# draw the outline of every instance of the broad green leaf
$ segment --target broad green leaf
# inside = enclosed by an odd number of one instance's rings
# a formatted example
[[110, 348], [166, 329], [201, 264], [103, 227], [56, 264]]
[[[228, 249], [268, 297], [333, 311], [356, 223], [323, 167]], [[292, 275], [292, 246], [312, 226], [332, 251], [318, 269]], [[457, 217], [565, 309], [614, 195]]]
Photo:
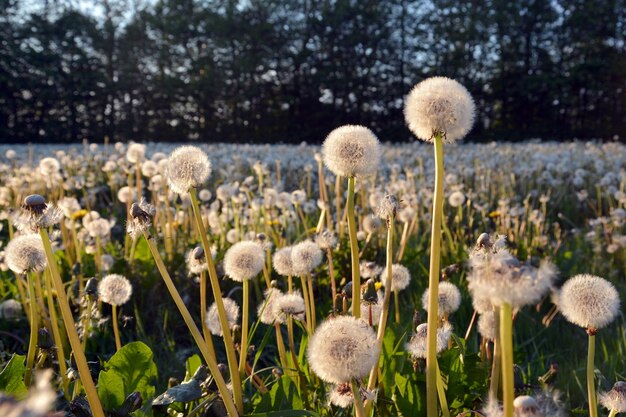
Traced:
[[139, 392], [144, 402], [147, 402], [154, 397], [155, 389], [154, 384], [157, 377], [157, 368], [153, 360], [153, 354], [149, 347], [141, 342], [133, 342], [124, 346], [108, 361], [104, 365], [104, 370], [100, 372], [98, 388], [98, 395], [107, 397], [110, 401], [104, 406], [108, 410], [114, 410], [121, 406], [125, 398], [131, 393], [135, 391]]
[[19, 397], [25, 396], [27, 392], [27, 388], [23, 382], [25, 370], [25, 356], [14, 354], [4, 368], [0, 373], [0, 392], [10, 394]]
[[202, 364], [202, 360], [199, 355], [195, 354], [193, 355], [187, 359], [186, 364], [186, 370], [185, 381], [187, 381], [191, 379]]
[[264, 412], [270, 410], [274, 411], [283, 410], [287, 411], [304, 409], [304, 405], [298, 393], [295, 385], [290, 378], [285, 377], [281, 377], [271, 388], [269, 392], [263, 395], [262, 399], [255, 408], [256, 412], [260, 411]]

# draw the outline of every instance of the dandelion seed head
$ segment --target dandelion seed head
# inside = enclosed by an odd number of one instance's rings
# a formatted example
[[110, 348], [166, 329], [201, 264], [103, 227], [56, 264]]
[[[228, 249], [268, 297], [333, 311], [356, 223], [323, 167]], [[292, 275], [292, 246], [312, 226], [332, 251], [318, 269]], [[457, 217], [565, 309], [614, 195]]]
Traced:
[[485, 338], [489, 340], [495, 340], [496, 336], [495, 321], [494, 311], [488, 311], [490, 312], [481, 313], [478, 320], [478, 330], [481, 335]]
[[370, 278], [374, 278], [380, 275], [383, 270], [383, 268], [373, 261], [361, 261], [360, 266], [360, 276], [364, 279]]
[[262, 271], [265, 260], [265, 252], [260, 244], [252, 241], [242, 241], [235, 244], [228, 249], [224, 257], [224, 270], [227, 276], [233, 280], [238, 282], [242, 282], [254, 278]]
[[94, 221], [89, 223], [89, 224], [86, 228], [90, 236], [94, 237], [105, 238], [109, 236], [111, 229], [111, 224], [108, 220], [100, 218]]
[[567, 280], [561, 289], [559, 299], [559, 307], [562, 313], [568, 321], [584, 328], [596, 330], [605, 327], [611, 323], [619, 313], [620, 309], [620, 301], [618, 292], [610, 282], [602, 278], [588, 274], [581, 274]]
[[371, 234], [375, 233], [380, 229], [381, 225], [381, 221], [379, 217], [372, 215], [368, 215], [363, 218], [363, 229], [366, 233]]
[[297, 244], [292, 247], [291, 256], [294, 274], [300, 276], [308, 274], [321, 264], [322, 258], [322, 251], [316, 243], [310, 240], [306, 240]]
[[376, 208], [376, 213], [379, 218], [386, 220], [393, 216], [395, 217], [398, 212], [400, 208], [400, 204], [397, 198], [393, 195], [387, 194], [380, 200]]
[[127, 161], [134, 164], [141, 162], [144, 158], [146, 150], [146, 145], [138, 143], [132, 143], [127, 147], [126, 157]]
[[[418, 325], [415, 332], [405, 346], [407, 351], [415, 358], [426, 358], [427, 340], [427, 323], [423, 323]], [[448, 344], [452, 333], [452, 325], [448, 322], [444, 322], [442, 326], [437, 329], [437, 340], [436, 344], [437, 348], [437, 354], [448, 348]]]
[[451, 207], [455, 207], [455, 208], [460, 206], [465, 202], [466, 198], [462, 191], [453, 191], [448, 198], [448, 202]]
[[325, 320], [311, 337], [307, 351], [307, 356], [312, 370], [324, 381], [337, 384], [344, 383], [366, 376], [378, 361], [379, 350], [375, 332], [365, 321], [351, 316], [341, 316]]
[[[410, 283], [411, 277], [409, 270], [404, 266], [400, 264], [392, 264], [392, 272], [391, 287], [392, 291], [401, 291], [408, 287]], [[381, 280], [384, 286], [388, 285], [387, 284], [387, 279], [388, 273], [386, 267], [381, 274]]]
[[23, 311], [21, 303], [14, 299], [9, 299], [0, 303], [0, 318], [7, 320], [11, 320], [23, 316]]
[[474, 122], [475, 114], [475, 104], [470, 94], [465, 87], [456, 81], [445, 77], [432, 77], [424, 80], [416, 85], [406, 97], [404, 111], [405, 119], [410, 130], [420, 139], [431, 143], [435, 133], [443, 133], [444, 142], [450, 143], [463, 138], [470, 130]]
[[44, 176], [50, 176], [56, 174], [60, 171], [61, 167], [60, 162], [56, 158], [52, 157], [46, 157], [41, 159], [38, 166], [40, 173]]
[[305, 301], [299, 291], [295, 291], [293, 292], [284, 294], [277, 298], [272, 306], [274, 318], [277, 322], [282, 323], [286, 322], [289, 317], [291, 317], [299, 321], [304, 321], [305, 317]]
[[257, 312], [259, 319], [262, 323], [270, 325], [277, 321], [276, 312], [274, 306], [279, 299], [284, 295], [279, 289], [275, 288], [267, 288], [264, 293], [265, 297], [263, 302], [258, 304]]
[[315, 241], [321, 250], [330, 250], [334, 249], [337, 243], [337, 239], [336, 235], [332, 232], [328, 230], [324, 230], [315, 237]]
[[[461, 302], [461, 293], [457, 286], [447, 281], [439, 282], [438, 301], [438, 315], [441, 317], [451, 314], [458, 310]], [[428, 311], [429, 295], [429, 289], [426, 289], [422, 297], [422, 305], [425, 310]]]
[[332, 390], [330, 391], [328, 400], [330, 404], [342, 408], [348, 408], [353, 404], [354, 400], [350, 384], [348, 383], [342, 383], [334, 386]]
[[119, 201], [125, 204], [131, 203], [135, 198], [135, 190], [127, 186], [124, 186], [119, 189], [117, 193], [117, 197]]
[[322, 151], [324, 163], [328, 169], [336, 175], [345, 177], [356, 176], [361, 177], [371, 175], [375, 173], [379, 164], [381, 152], [380, 143], [372, 131], [364, 126], [352, 125], [346, 125], [333, 130], [326, 138], [322, 146]]
[[275, 270], [279, 275], [284, 276], [290, 276], [294, 275], [291, 255], [292, 247], [288, 246], [280, 249], [275, 252], [272, 258], [272, 263]]
[[[218, 312], [217, 306], [214, 302], [207, 311], [205, 323], [210, 332], [214, 335], [219, 336], [223, 336], [223, 334]], [[229, 330], [233, 328], [233, 326], [237, 325], [239, 318], [239, 306], [235, 301], [230, 298], [223, 298], [223, 302], [227, 320], [229, 326]]]
[[5, 250], [5, 260], [9, 268], [16, 274], [24, 274], [32, 272], [40, 272], [44, 270], [47, 265], [47, 260], [42, 240], [39, 234], [31, 233], [14, 237], [8, 244]]
[[22, 211], [15, 219], [15, 225], [18, 230], [28, 232], [36, 232], [42, 228], [48, 228], [60, 222], [63, 216], [62, 211], [52, 204], [46, 204], [42, 195], [33, 194], [26, 197], [22, 206]]
[[538, 402], [532, 396], [523, 395], [515, 398], [513, 403], [515, 412], [515, 417], [544, 417], [544, 416], [540, 409]]
[[133, 203], [130, 208], [130, 219], [127, 225], [127, 232], [134, 241], [151, 227], [152, 219], [156, 211], [155, 207], [149, 204], [143, 199], [138, 203]]
[[211, 172], [211, 164], [206, 153], [199, 148], [194, 146], [181, 146], [172, 152], [168, 159], [165, 172], [165, 176], [172, 191], [181, 194], [185, 194], [192, 188], [198, 187], [205, 183]]
[[132, 286], [129, 280], [124, 276], [117, 274], [109, 274], [102, 279], [98, 284], [98, 293], [100, 300], [108, 304], [119, 306], [128, 302], [132, 294]]
[[600, 404], [609, 410], [614, 410], [618, 413], [626, 413], [626, 382], [622, 381], [619, 381], [615, 383], [610, 391], [600, 394], [598, 399], [599, 399]]

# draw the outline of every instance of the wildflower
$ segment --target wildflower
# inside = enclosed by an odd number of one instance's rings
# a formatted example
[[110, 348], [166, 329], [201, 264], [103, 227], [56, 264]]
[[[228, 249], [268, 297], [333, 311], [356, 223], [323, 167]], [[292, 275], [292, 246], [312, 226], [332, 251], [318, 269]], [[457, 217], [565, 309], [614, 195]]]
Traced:
[[315, 237], [315, 241], [321, 250], [330, 250], [334, 249], [337, 243], [337, 238], [334, 233], [328, 230], [324, 230]]
[[291, 317], [299, 321], [303, 321], [305, 318], [305, 304], [304, 299], [298, 291], [294, 291], [294, 292], [283, 294], [275, 300], [272, 306], [274, 316], [276, 321], [280, 323], [285, 322], [287, 318]]
[[133, 203], [130, 208], [130, 219], [127, 225], [127, 232], [131, 237], [132, 239], [136, 239], [149, 229], [151, 225], [152, 217], [155, 212], [154, 206], [146, 203], [143, 198], [139, 203]]
[[368, 215], [364, 217], [363, 222], [363, 229], [366, 233], [371, 234], [376, 233], [380, 227], [381, 225], [381, 219], [373, 215]]
[[276, 312], [274, 309], [274, 305], [280, 298], [283, 294], [279, 289], [275, 288], [267, 288], [264, 293], [265, 297], [264, 302], [259, 304], [257, 312], [259, 319], [262, 323], [272, 325], [276, 320]]
[[324, 381], [337, 384], [349, 382], [355, 379], [359, 379], [367, 375], [374, 365], [378, 362], [379, 348], [374, 330], [365, 321], [349, 316], [342, 316], [326, 320], [320, 325], [311, 338], [307, 350], [307, 355], [312, 370]]
[[46, 177], [56, 174], [60, 171], [61, 167], [60, 163], [56, 158], [52, 157], [47, 157], [40, 160], [39, 165], [39, 170], [42, 175]]
[[322, 253], [318, 245], [312, 241], [308, 240], [293, 246], [291, 253], [291, 257], [294, 274], [300, 276], [308, 274], [321, 264], [322, 258]]
[[[427, 330], [427, 323], [422, 323], [417, 327], [415, 332], [409, 341], [405, 346], [408, 352], [415, 358], [426, 358]], [[452, 332], [452, 325], [448, 322], [444, 322], [442, 326], [437, 329], [437, 340], [436, 344], [437, 348], [436, 350], [438, 354], [447, 348]]]
[[341, 408], [347, 408], [351, 406], [354, 401], [354, 398], [352, 392], [351, 387], [349, 383], [343, 383], [335, 385], [329, 394], [329, 403], [333, 405], [337, 406]]
[[131, 163], [137, 163], [141, 162], [144, 158], [146, 149], [146, 145], [137, 143], [131, 143], [128, 147], [126, 154], [126, 159]]
[[[208, 265], [203, 248], [200, 246], [196, 246], [193, 250], [189, 251], [187, 255], [186, 260], [187, 267], [190, 273], [195, 274], [199, 274], [203, 271], [208, 271]], [[214, 257], [213, 250], [211, 256]]]
[[599, 398], [599, 402], [606, 408], [611, 411], [615, 411], [617, 413], [626, 413], [626, 382], [622, 381], [619, 381], [615, 383], [610, 391], [600, 394]]
[[559, 297], [559, 308], [567, 320], [574, 324], [590, 330], [596, 330], [604, 327], [611, 323], [620, 311], [620, 302], [619, 295], [613, 285], [604, 279], [599, 277], [587, 274], [581, 274], [567, 280], [561, 289]]
[[516, 397], [513, 403], [514, 408], [516, 417], [544, 417], [543, 413], [541, 413], [538, 402], [531, 396], [524, 395]]
[[431, 143], [435, 134], [442, 134], [444, 142], [453, 142], [465, 136], [469, 131], [474, 123], [475, 111], [474, 101], [466, 88], [456, 81], [445, 77], [431, 77], [417, 84], [408, 95], [405, 100], [404, 115], [409, 128], [418, 138]]
[[95, 237], [106, 238], [109, 236], [111, 229], [111, 224], [108, 220], [100, 218], [92, 222], [86, 227], [88, 232], [90, 236]]
[[125, 204], [128, 204], [135, 200], [135, 191], [134, 189], [127, 186], [124, 186], [119, 189], [117, 193], [117, 197], [119, 201]]
[[193, 146], [183, 146], [176, 149], [169, 157], [165, 173], [169, 185], [172, 190], [179, 194], [185, 194], [192, 188], [201, 186], [207, 179], [211, 172], [211, 164], [207, 156], [200, 148]]
[[448, 202], [451, 207], [458, 207], [462, 205], [465, 202], [466, 198], [464, 194], [460, 191], [453, 191], [455, 192], [451, 193], [448, 199]]
[[22, 206], [22, 213], [15, 219], [15, 224], [19, 231], [29, 231], [36, 232], [41, 228], [48, 228], [58, 223], [63, 216], [61, 211], [55, 206], [51, 204], [46, 204], [44, 198], [40, 195], [34, 194], [26, 197]]
[[395, 196], [387, 194], [383, 197], [378, 204], [376, 209], [376, 213], [381, 219], [386, 220], [390, 217], [396, 215], [400, 208], [399, 202]]
[[360, 271], [361, 277], [365, 279], [370, 278], [374, 278], [380, 275], [383, 270], [383, 268], [372, 261], [362, 261], [360, 264]]
[[98, 293], [100, 300], [108, 304], [119, 306], [125, 304], [129, 300], [132, 293], [132, 286], [128, 279], [121, 275], [117, 274], [111, 274], [104, 277], [98, 284]]
[[[223, 336], [223, 333], [220, 321], [216, 304], [214, 302], [207, 311], [205, 322], [207, 327], [213, 335], [219, 336]], [[239, 305], [233, 300], [229, 298], [223, 298], [223, 302], [227, 320], [227, 321], [231, 330], [236, 325], [239, 319]]]
[[21, 316], [23, 312], [22, 309], [22, 305], [17, 301], [13, 299], [9, 299], [0, 303], [0, 318], [2, 319], [9, 320], [17, 318]]
[[[392, 291], [401, 291], [405, 289], [409, 284], [411, 278], [409, 270], [401, 264], [392, 264], [392, 270], [391, 287]], [[381, 274], [381, 279], [384, 286], [388, 285], [387, 284], [387, 277], [388, 275], [386, 267]]]
[[[461, 295], [459, 289], [452, 283], [445, 281], [439, 283], [438, 306], [438, 313], [440, 317], [444, 317], [457, 311], [461, 302]], [[429, 291], [427, 288], [422, 297], [422, 307], [428, 312]]]
[[279, 275], [284, 276], [289, 276], [293, 275], [293, 266], [291, 256], [292, 247], [288, 246], [280, 249], [275, 252], [272, 258], [272, 263], [274, 268]]
[[345, 125], [334, 130], [328, 135], [323, 144], [322, 149], [324, 163], [329, 170], [338, 176], [350, 177], [357, 176], [361, 177], [371, 175], [377, 170], [379, 163], [381, 152], [380, 145], [378, 140], [371, 130], [365, 127], [356, 125]]
[[39, 272], [44, 270], [47, 265], [47, 261], [43, 244], [41, 237], [37, 234], [32, 233], [19, 236], [12, 239], [6, 247], [5, 256], [7, 265], [15, 274], [24, 274], [32, 272]]
[[227, 276], [233, 280], [238, 282], [242, 282], [253, 278], [259, 274], [263, 268], [265, 260], [265, 252], [260, 244], [250, 241], [243, 241], [235, 244], [228, 249], [224, 257], [224, 270]]

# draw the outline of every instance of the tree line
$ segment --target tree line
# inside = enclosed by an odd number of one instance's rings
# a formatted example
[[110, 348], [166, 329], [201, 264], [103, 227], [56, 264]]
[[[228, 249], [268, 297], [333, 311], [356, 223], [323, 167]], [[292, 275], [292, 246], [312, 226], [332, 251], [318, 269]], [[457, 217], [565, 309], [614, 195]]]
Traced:
[[38, 0], [25, 5], [23, 0], [0, 0], [0, 142], [70, 142], [87, 138], [94, 141], [117, 140], [268, 142], [320, 142], [333, 127], [354, 122], [372, 128], [382, 140], [409, 140], [402, 113], [403, 98], [415, 83], [434, 74], [452, 77], [466, 85], [477, 102], [478, 118], [470, 140], [543, 138], [550, 139], [597, 138], [613, 140], [626, 138], [626, 58], [624, 42], [626, 33], [626, 0], [377, 0], [151, 0], [93, 0], [86, 9], [84, 0]]

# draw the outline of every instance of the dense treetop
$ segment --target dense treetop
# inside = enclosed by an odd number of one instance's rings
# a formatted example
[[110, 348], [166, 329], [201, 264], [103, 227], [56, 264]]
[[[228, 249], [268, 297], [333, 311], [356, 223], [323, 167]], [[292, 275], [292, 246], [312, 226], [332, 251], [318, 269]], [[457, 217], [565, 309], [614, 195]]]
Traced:
[[402, 113], [403, 98], [415, 83], [431, 75], [447, 75], [465, 84], [477, 102], [478, 118], [470, 139], [575, 138], [626, 139], [626, 0], [431, 0], [427, 1], [285, 0], [246, 1], [210, 0], [160, 0], [143, 2], [127, 0], [43, 0], [26, 5], [21, 0], [0, 0], [0, 142], [61, 142], [87, 139], [135, 140], [273, 142], [320, 142], [333, 128], [350, 122], [368, 125], [383, 141], [410, 139]]

